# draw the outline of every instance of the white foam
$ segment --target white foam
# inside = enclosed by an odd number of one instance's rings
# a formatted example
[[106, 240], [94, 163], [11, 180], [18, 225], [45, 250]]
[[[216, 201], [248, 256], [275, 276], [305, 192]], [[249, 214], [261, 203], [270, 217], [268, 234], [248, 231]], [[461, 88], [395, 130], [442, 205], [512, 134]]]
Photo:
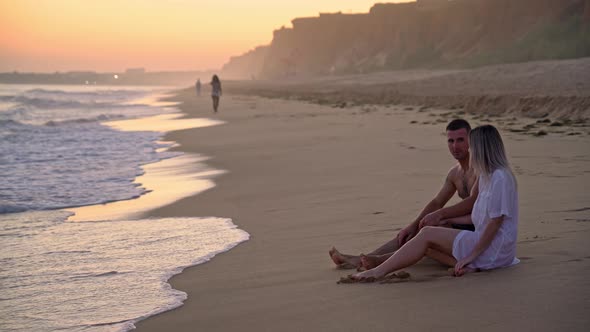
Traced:
[[170, 287], [167, 280], [187, 267], [206, 262], [219, 253], [227, 251], [249, 238], [248, 233], [240, 230], [228, 218], [171, 218], [75, 223], [62, 221], [69, 215], [59, 210], [0, 215], [0, 235], [2, 239], [0, 257], [3, 268], [0, 272], [2, 280], [2, 300], [0, 304], [0, 316], [5, 317], [0, 324], [0, 329], [8, 331], [49, 330], [57, 329], [95, 331], [132, 329], [134, 323], [149, 316], [178, 307], [186, 298], [186, 294]]

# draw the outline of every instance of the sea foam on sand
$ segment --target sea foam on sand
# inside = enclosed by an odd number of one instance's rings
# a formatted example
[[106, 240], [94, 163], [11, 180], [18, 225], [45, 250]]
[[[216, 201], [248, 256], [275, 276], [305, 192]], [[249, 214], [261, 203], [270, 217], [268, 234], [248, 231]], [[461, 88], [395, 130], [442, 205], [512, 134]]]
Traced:
[[186, 293], [171, 288], [166, 281], [186, 267], [206, 262], [218, 253], [226, 251], [249, 238], [247, 233], [238, 229], [228, 218], [169, 218], [89, 222], [63, 222], [68, 212], [60, 211], [39, 211], [0, 215], [0, 235], [2, 239], [0, 252], [2, 288], [0, 314], [3, 318], [0, 327], [5, 331], [56, 330], [79, 331], [129, 330], [137, 320], [180, 306], [186, 298]]

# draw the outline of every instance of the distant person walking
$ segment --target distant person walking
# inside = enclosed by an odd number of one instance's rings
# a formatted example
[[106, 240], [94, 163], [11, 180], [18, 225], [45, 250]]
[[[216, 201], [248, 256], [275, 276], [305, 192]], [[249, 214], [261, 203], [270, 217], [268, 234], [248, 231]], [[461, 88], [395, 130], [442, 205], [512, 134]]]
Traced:
[[211, 93], [213, 104], [214, 112], [218, 112], [217, 111], [219, 104], [219, 100], [222, 94], [222, 90], [220, 81], [217, 75], [213, 75], [212, 80], [210, 83], [212, 88]]
[[198, 79], [195, 85], [196, 89], [196, 92], [197, 96], [200, 96], [201, 92], [201, 83], [200, 79]]

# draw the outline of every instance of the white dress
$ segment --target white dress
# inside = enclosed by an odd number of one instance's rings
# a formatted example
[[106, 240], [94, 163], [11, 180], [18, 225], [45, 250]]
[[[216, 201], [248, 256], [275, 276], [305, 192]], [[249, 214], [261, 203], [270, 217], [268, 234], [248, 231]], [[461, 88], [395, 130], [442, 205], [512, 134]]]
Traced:
[[496, 169], [490, 177], [479, 175], [479, 194], [472, 210], [471, 218], [476, 231], [461, 231], [456, 237], [453, 244], [453, 255], [458, 261], [470, 255], [477, 244], [490, 220], [504, 215], [504, 219], [490, 246], [467, 267], [471, 268], [490, 269], [509, 266], [520, 262], [515, 256], [516, 250], [518, 218], [518, 198], [515, 180], [507, 169]]

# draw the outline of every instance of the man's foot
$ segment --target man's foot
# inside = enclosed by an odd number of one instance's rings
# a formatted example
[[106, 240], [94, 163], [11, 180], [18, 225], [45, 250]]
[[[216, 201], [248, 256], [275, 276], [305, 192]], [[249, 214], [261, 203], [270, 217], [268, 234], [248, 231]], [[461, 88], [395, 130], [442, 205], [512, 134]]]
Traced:
[[374, 268], [378, 266], [382, 263], [381, 259], [375, 256], [361, 254], [360, 258], [361, 264], [361, 265], [365, 270], [369, 270]]
[[329, 251], [329, 254], [334, 263], [340, 268], [345, 269], [353, 269], [357, 268], [361, 266], [361, 262], [359, 257], [350, 255], [342, 254], [334, 247]]
[[339, 253], [335, 247], [331, 247], [333, 248], [329, 250], [329, 255], [330, 257], [336, 265], [339, 265], [343, 263], [343, 262], [340, 257]]

